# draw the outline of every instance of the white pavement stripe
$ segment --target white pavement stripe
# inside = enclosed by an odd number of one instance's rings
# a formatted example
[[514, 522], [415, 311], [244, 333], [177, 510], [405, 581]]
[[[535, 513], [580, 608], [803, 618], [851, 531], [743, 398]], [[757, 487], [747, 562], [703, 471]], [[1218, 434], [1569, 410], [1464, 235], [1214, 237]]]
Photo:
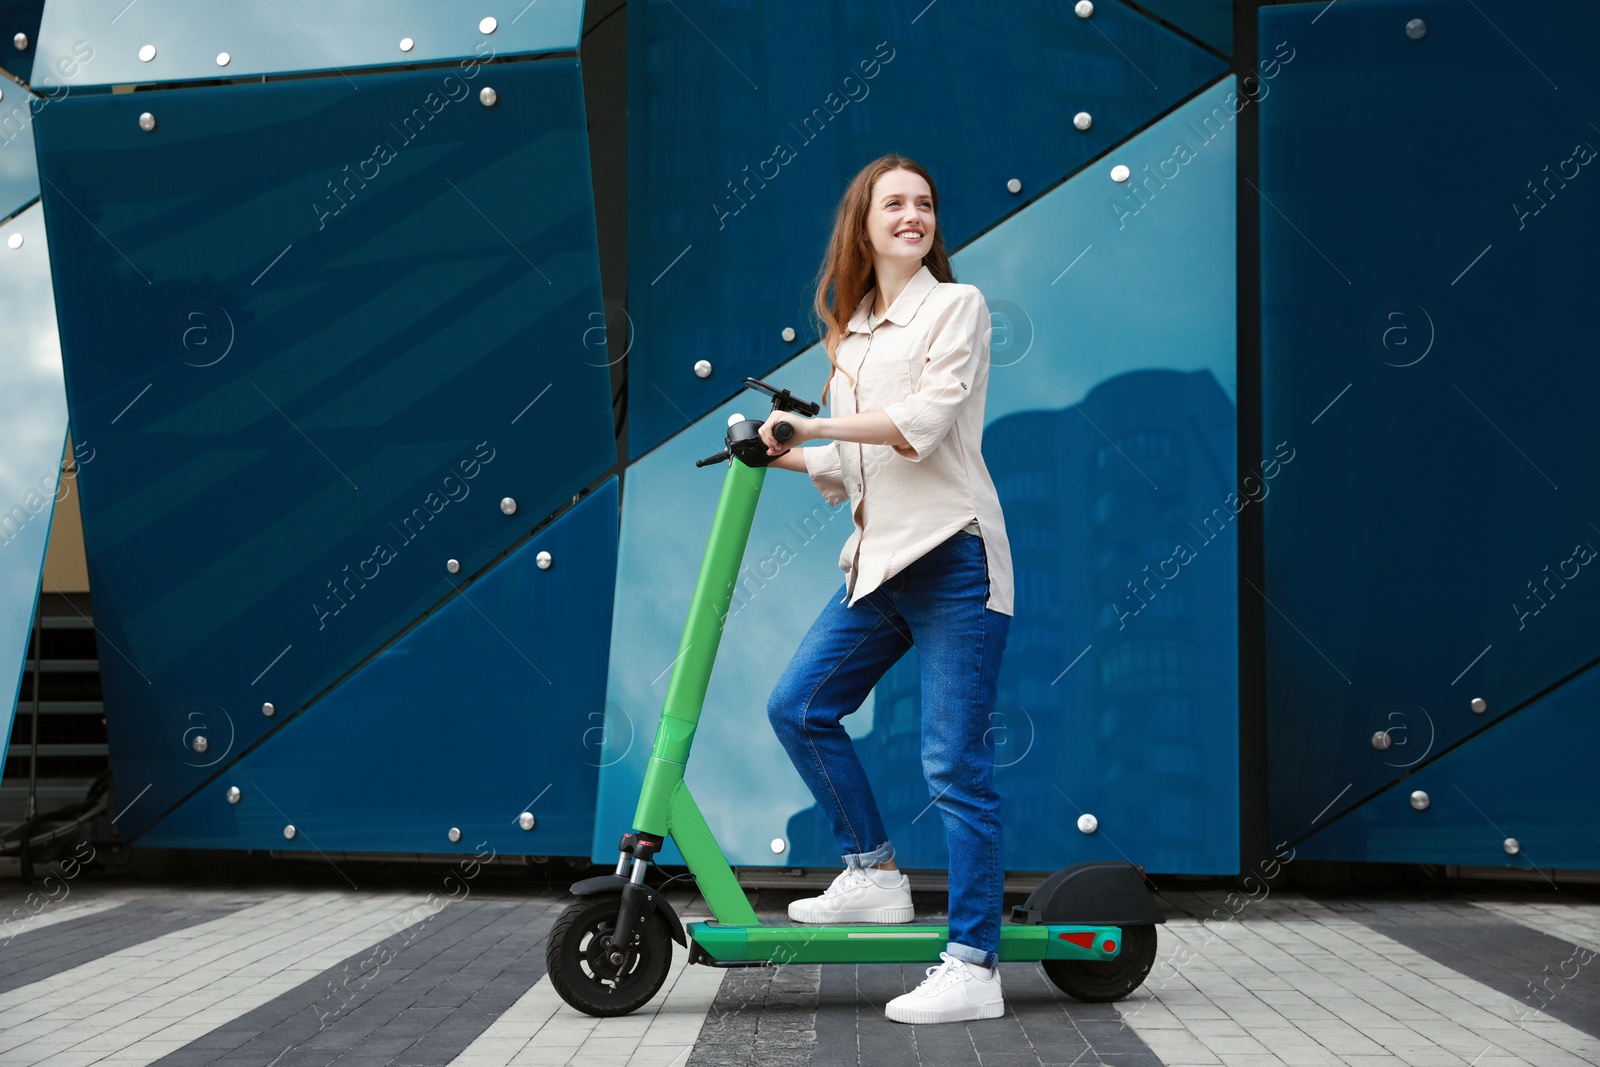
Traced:
[[[450, 1067], [503, 1067], [577, 1065], [584, 1067], [685, 1067], [726, 971], [705, 966], [687, 967], [687, 951], [674, 943], [671, 967], [660, 992], [642, 1008], [628, 1016], [600, 1019], [585, 1015], [563, 1003], [545, 975], [452, 1062]], [[684, 916], [685, 923], [711, 917]]]
[[1473, 901], [1475, 905], [1531, 929], [1596, 953], [1600, 953], [1600, 903], [1577, 903]]
[[59, 904], [50, 904], [36, 913], [28, 915], [25, 907], [14, 909], [13, 916], [20, 911], [23, 915], [0, 924], [0, 948], [4, 948], [13, 936], [18, 936], [62, 922], [78, 919], [118, 907], [125, 902], [121, 899], [102, 899], [77, 902], [65, 901]]
[[132, 946], [0, 995], [0, 1064], [75, 1067], [100, 1061], [142, 1067], [286, 992], [395, 932], [389, 922], [413, 913], [416, 921], [429, 914], [421, 894], [323, 893], [308, 895], [296, 892], [278, 895], [229, 915]]
[[1156, 964], [1143, 988], [1116, 1005], [1124, 1020], [1166, 1064], [1280, 1064], [1316, 1067], [1337, 1064], [1407, 1064], [1416, 1067], [1504, 1067], [1515, 1064], [1561, 1067], [1600, 1063], [1600, 1040], [1548, 1017], [1528, 1017], [1528, 1006], [1371, 930], [1367, 926], [1303, 898], [1275, 894], [1233, 910], [1220, 894], [1195, 894], [1197, 913], [1242, 911], [1236, 921], [1172, 920], [1162, 927]]

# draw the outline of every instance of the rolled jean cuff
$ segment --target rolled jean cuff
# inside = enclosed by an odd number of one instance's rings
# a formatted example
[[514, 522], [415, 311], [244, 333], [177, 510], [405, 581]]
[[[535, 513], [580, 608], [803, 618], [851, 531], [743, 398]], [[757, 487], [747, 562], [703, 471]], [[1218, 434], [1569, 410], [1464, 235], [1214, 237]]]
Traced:
[[857, 854], [844, 854], [842, 858], [847, 868], [861, 868], [875, 866], [892, 860], [895, 853], [892, 843], [887, 841], [873, 851]]
[[997, 952], [987, 951], [954, 942], [949, 942], [946, 950], [947, 954], [964, 962], [993, 969], [998, 965]]

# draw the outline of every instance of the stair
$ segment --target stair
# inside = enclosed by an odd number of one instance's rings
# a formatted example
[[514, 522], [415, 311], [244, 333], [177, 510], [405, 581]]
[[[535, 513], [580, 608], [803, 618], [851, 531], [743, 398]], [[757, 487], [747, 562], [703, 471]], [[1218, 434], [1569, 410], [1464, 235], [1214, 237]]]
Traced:
[[88, 593], [45, 593], [40, 596], [38, 624], [31, 637], [0, 788], [0, 827], [12, 827], [27, 817], [31, 762], [33, 758], [34, 680], [39, 679], [37, 766], [33, 770], [36, 811], [46, 812], [84, 799], [95, 779], [107, 771], [109, 760], [92, 605]]

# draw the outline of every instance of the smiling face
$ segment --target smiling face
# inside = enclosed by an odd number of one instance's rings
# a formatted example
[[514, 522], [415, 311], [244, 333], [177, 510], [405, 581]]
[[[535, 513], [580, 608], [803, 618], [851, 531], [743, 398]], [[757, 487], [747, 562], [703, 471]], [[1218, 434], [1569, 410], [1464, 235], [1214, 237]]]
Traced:
[[911, 171], [897, 169], [886, 172], [875, 181], [867, 217], [867, 228], [875, 260], [897, 260], [920, 261], [932, 244], [936, 224], [932, 194], [927, 181]]

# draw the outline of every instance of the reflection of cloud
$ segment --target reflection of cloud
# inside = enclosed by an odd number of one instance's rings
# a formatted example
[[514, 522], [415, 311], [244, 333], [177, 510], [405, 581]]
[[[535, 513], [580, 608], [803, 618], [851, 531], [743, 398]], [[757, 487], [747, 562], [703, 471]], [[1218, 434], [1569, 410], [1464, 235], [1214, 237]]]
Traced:
[[6, 447], [0, 451], [0, 506], [7, 508], [20, 501], [29, 488], [37, 489], [42, 476], [54, 479], [63, 453], [67, 421], [61, 356], [41, 210], [37, 204], [16, 219], [0, 227], [0, 235], [20, 231], [25, 239], [22, 248], [13, 250], [0, 243], [0, 322], [4, 322], [10, 358], [0, 361], [0, 395], [5, 403]]

